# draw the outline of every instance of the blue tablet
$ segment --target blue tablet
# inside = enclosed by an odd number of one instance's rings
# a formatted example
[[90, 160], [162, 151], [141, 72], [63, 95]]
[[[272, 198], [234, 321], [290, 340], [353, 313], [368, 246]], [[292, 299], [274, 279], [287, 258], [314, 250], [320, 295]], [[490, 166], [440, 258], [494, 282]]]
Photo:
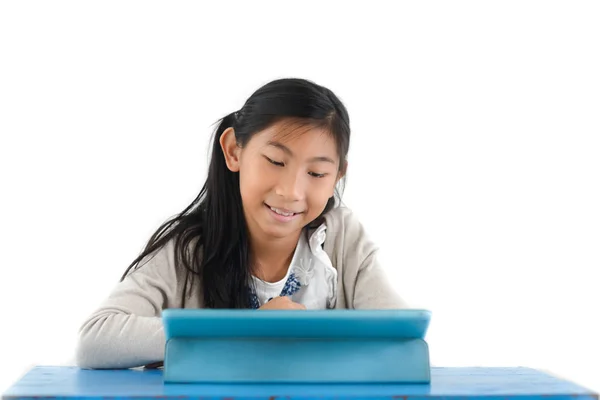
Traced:
[[282, 338], [347, 339], [424, 339], [430, 322], [431, 312], [427, 310], [412, 309], [390, 310], [349, 310], [345, 309], [323, 310], [244, 310], [222, 309], [165, 309], [162, 314], [166, 339], [191, 337], [202, 338]]

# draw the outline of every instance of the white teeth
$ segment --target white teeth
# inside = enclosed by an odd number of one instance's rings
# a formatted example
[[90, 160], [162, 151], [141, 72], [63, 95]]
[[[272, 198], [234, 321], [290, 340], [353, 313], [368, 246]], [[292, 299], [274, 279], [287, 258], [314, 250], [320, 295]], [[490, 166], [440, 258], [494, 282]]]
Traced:
[[292, 216], [296, 213], [287, 213], [280, 210], [276, 208], [270, 207], [271, 210], [280, 215], [285, 216]]

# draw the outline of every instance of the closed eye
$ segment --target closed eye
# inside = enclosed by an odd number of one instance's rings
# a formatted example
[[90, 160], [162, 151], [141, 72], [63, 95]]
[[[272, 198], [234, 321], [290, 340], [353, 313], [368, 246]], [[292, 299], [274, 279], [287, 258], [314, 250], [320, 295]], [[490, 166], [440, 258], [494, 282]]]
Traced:
[[282, 162], [275, 161], [270, 158], [266, 156], [264, 156], [266, 160], [270, 162], [271, 164], [281, 167], [285, 166], [284, 165], [284, 163]]
[[[276, 166], [280, 167], [284, 167], [286, 165], [282, 162], [276, 161], [264, 155], [264, 158], [270, 163]], [[308, 173], [311, 177], [318, 178], [323, 178], [329, 174], [324, 173], [322, 174], [314, 172], [308, 172]]]

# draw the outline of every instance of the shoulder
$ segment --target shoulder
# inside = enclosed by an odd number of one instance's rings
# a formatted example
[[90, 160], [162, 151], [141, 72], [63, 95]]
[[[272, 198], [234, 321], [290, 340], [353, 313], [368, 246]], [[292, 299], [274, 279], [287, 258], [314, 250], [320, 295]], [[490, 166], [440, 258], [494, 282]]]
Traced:
[[329, 233], [344, 231], [348, 227], [356, 224], [358, 220], [356, 216], [351, 209], [344, 206], [341, 206], [334, 208], [323, 215], [324, 223], [327, 227], [328, 234]]
[[344, 206], [340, 206], [331, 210], [324, 215], [324, 223], [327, 228], [327, 241], [334, 241], [338, 243], [343, 243], [348, 244], [359, 241], [364, 239], [368, 239], [364, 227], [356, 213], [349, 208]]
[[172, 237], [161, 246], [141, 259], [134, 269], [131, 270], [124, 279], [124, 281], [135, 281], [140, 287], [150, 287], [159, 286], [164, 288], [168, 287], [170, 292], [176, 292], [179, 297], [181, 291], [189, 291], [193, 281], [194, 275], [189, 273], [188, 269], [184, 264], [192, 265], [197, 257], [202, 257], [202, 248], [197, 244], [198, 240], [184, 241], [178, 242], [178, 237]]
[[359, 263], [377, 250], [377, 248], [367, 233], [357, 214], [350, 209], [344, 206], [340, 206], [331, 210], [324, 215], [324, 224], [326, 227], [326, 236], [324, 244], [324, 249], [330, 256], [334, 260], [334, 264], [347, 264], [351, 261]]
[[145, 265], [157, 267], [166, 271], [177, 272], [185, 271], [182, 262], [185, 257], [191, 264], [191, 257], [202, 257], [202, 248], [197, 237], [189, 239], [175, 236], [170, 238], [158, 248], [146, 255], [139, 262], [137, 268], [131, 272], [142, 270]]

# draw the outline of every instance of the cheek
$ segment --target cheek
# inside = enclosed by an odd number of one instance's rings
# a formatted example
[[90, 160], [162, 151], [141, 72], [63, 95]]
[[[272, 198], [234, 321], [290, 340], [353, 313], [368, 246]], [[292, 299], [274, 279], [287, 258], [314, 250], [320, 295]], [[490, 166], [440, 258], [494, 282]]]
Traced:
[[262, 197], [266, 190], [267, 192], [273, 179], [271, 171], [259, 164], [248, 166], [242, 164], [240, 167], [240, 190], [242, 198], [245, 202], [262, 201]]
[[335, 181], [327, 179], [327, 181], [323, 182], [319, 182], [315, 183], [313, 187], [310, 191], [309, 200], [314, 206], [320, 207], [324, 207], [330, 197], [334, 196]]

